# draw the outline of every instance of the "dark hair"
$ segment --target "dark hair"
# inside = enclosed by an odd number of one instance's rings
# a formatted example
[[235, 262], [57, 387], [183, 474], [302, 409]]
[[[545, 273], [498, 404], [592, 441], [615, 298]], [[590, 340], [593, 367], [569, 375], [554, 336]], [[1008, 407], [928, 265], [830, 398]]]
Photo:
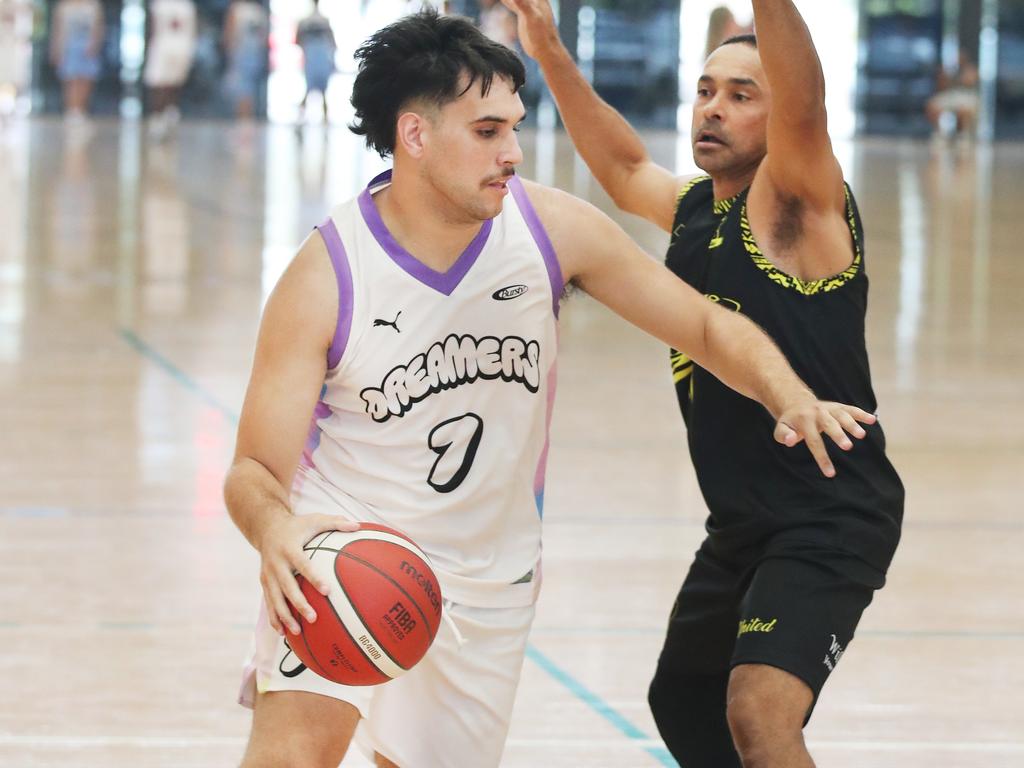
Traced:
[[[457, 99], [479, 80], [482, 94], [486, 96], [495, 76], [509, 79], [515, 92], [526, 82], [524, 65], [514, 51], [488, 38], [467, 19], [453, 16], [441, 16], [432, 8], [404, 18], [374, 33], [354, 54], [360, 63], [351, 98], [356, 118], [350, 128], [355, 134], [365, 136], [367, 145], [384, 157], [394, 153], [397, 119], [401, 108], [413, 100], [420, 99], [439, 107]], [[463, 74], [469, 76], [469, 84], [460, 88]]]
[[746, 44], [756, 49], [758, 47], [756, 35], [752, 34], [741, 34], [739, 35], [732, 36], [722, 41], [717, 47], [718, 48], [731, 44]]

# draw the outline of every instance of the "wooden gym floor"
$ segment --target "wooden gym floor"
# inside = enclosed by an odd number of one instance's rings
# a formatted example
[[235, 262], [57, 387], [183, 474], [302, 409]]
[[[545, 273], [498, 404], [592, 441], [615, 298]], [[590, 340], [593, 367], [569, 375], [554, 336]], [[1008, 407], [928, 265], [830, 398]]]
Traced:
[[[0, 681], [0, 765], [105, 767], [233, 765], [243, 750], [250, 715], [233, 702], [258, 603], [257, 558], [227, 518], [220, 496], [263, 299], [296, 246], [332, 203], [354, 194], [382, 165], [343, 129], [238, 128], [186, 123], [177, 142], [152, 146], [138, 124], [97, 123], [94, 135], [67, 134], [57, 121], [35, 118], [0, 133], [0, 472]], [[1020, 257], [1024, 146], [945, 148], [900, 141], [860, 140], [837, 147], [866, 219], [871, 298], [869, 331], [874, 377], [893, 457], [909, 489], [905, 533], [886, 587], [866, 614], [856, 641], [826, 688], [806, 737], [822, 768], [1007, 768], [1024, 765], [1024, 644], [1022, 484], [1024, 473], [1024, 261]], [[579, 295], [563, 310], [560, 376], [546, 504], [545, 584], [503, 765], [514, 768], [671, 766], [647, 709], [645, 695], [670, 603], [702, 535], [703, 513], [671, 387], [666, 350]], [[524, 174], [610, 206], [559, 135], [524, 133]], [[651, 151], [664, 164], [689, 167], [674, 135], [650, 134]], [[616, 216], [645, 247], [660, 256], [666, 238], [639, 221]]]

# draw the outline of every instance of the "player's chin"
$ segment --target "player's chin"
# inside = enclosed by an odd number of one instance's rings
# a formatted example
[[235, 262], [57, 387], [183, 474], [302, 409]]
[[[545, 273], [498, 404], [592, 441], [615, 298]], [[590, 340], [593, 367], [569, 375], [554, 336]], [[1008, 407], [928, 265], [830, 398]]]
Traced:
[[708, 173], [712, 173], [723, 170], [728, 168], [731, 163], [731, 158], [726, 152], [722, 152], [720, 148], [713, 149], [695, 146], [693, 150], [693, 157], [695, 165], [700, 169]]
[[508, 191], [500, 192], [487, 187], [484, 192], [477, 201], [475, 215], [482, 220], [493, 218], [502, 212], [504, 199]]

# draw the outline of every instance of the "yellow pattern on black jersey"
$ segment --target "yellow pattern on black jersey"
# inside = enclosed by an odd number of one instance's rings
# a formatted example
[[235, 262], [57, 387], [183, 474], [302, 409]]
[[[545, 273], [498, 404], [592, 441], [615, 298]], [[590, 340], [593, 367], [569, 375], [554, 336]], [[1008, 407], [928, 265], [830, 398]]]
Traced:
[[737, 194], [730, 198], [719, 200], [713, 200], [713, 213], [720, 215], [728, 214], [739, 195]]
[[854, 242], [854, 257], [852, 263], [842, 272], [822, 279], [806, 281], [788, 274], [779, 269], [762, 254], [752, 233], [745, 203], [741, 211], [740, 223], [743, 245], [756, 266], [760, 269], [774, 282], [783, 287], [792, 289], [803, 295], [811, 295], [828, 292], [840, 288], [854, 278], [860, 270], [862, 262], [861, 244], [858, 236], [849, 188], [844, 186], [846, 201], [846, 209], [848, 224]]
[[[711, 176], [703, 175], [692, 179], [681, 188], [677, 196], [675, 209], [674, 218], [678, 217], [678, 211], [684, 197], [692, 188], [702, 181], [709, 180]], [[673, 230], [671, 234], [671, 241], [674, 242], [685, 227], [685, 223], [680, 222]]]
[[673, 375], [673, 382], [678, 383], [692, 374], [693, 368], [692, 360], [686, 355], [674, 349], [670, 349], [670, 359]]
[[710, 240], [708, 246], [709, 250], [717, 248], [721, 246], [724, 240], [721, 234], [722, 227], [726, 220], [726, 219], [723, 215], [719, 221], [715, 234]]

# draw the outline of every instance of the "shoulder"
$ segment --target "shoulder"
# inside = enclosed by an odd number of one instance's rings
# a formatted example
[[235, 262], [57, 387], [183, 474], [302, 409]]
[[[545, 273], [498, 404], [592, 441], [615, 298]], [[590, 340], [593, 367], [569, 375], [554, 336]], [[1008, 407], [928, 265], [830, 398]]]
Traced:
[[574, 242], [587, 237], [591, 226], [599, 225], [604, 221], [612, 222], [607, 216], [592, 204], [567, 192], [521, 178], [524, 191], [559, 255]]
[[339, 307], [338, 291], [333, 265], [325, 242], [319, 231], [314, 231], [307, 238], [280, 277], [269, 298], [265, 312], [265, 320], [293, 331], [303, 337], [310, 337], [317, 342], [329, 346], [334, 333]]
[[712, 180], [709, 175], [699, 175], [695, 176], [682, 178], [679, 190], [676, 197], [676, 213], [686, 204], [686, 208], [692, 208], [713, 199], [714, 194]]
[[603, 269], [621, 265], [627, 256], [643, 253], [610, 216], [592, 204], [561, 190], [530, 182], [524, 182], [524, 187], [557, 256], [564, 283], [592, 276]]
[[693, 197], [698, 196], [701, 191], [709, 191], [713, 192], [713, 188], [711, 176], [704, 174], [692, 176], [680, 177], [680, 187], [676, 198], [677, 204], [693, 193]]

